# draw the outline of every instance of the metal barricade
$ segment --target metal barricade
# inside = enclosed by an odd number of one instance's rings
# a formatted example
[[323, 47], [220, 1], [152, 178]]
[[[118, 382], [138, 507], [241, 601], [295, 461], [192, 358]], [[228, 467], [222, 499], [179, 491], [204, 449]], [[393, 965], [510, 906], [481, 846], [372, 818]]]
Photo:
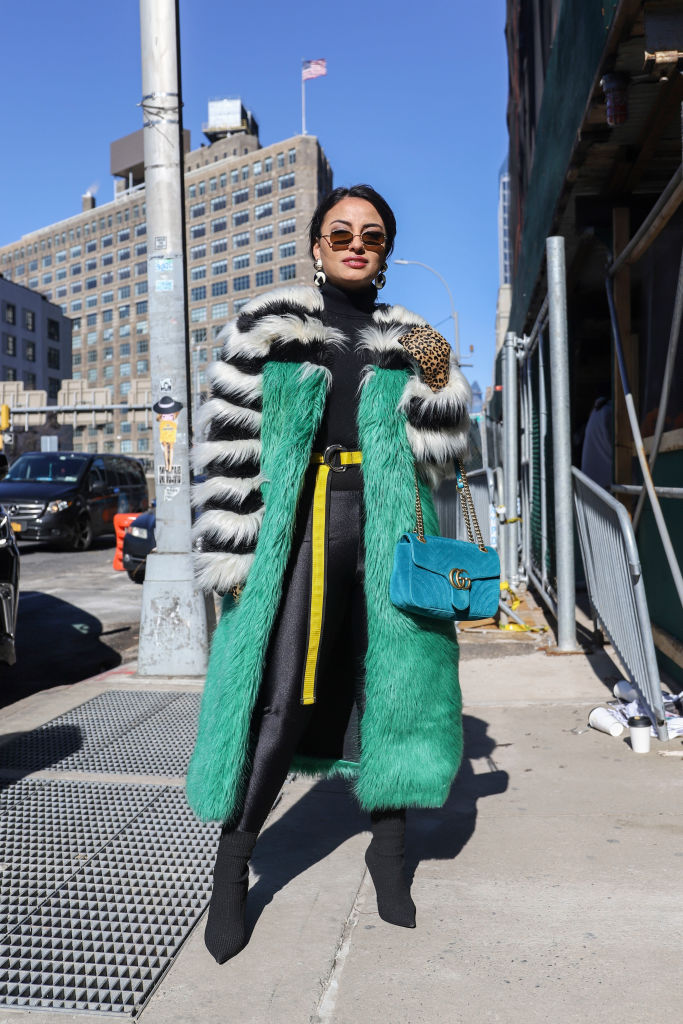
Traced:
[[624, 506], [573, 466], [574, 501], [579, 538], [589, 596], [595, 618], [615, 649], [632, 682], [639, 690], [650, 712], [660, 740], [668, 739], [659, 672], [656, 659], [639, 555], [630, 519]]

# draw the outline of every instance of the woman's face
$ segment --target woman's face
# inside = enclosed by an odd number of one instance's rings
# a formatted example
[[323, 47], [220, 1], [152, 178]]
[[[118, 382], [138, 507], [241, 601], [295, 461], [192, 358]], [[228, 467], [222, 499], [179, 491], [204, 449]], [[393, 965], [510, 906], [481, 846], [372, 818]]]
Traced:
[[[321, 229], [321, 237], [313, 248], [314, 258], [321, 259], [324, 272], [330, 283], [347, 290], [361, 289], [370, 285], [385, 261], [385, 246], [379, 251], [365, 247], [360, 236], [363, 231], [380, 231], [386, 235], [386, 228], [379, 214], [372, 204], [366, 200], [354, 197], [346, 197], [333, 206], [324, 217]], [[354, 236], [345, 248], [337, 250], [332, 248], [327, 238], [333, 230], [349, 230]]]

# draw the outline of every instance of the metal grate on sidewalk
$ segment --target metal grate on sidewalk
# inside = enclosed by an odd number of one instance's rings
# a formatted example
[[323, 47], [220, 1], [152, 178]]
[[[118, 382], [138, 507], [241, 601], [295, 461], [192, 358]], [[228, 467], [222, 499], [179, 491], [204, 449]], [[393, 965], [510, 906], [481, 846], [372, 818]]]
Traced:
[[40, 727], [13, 739], [0, 748], [0, 768], [12, 770], [35, 770], [54, 768], [64, 771], [121, 772], [130, 774], [181, 775], [185, 773], [195, 739], [200, 697], [198, 693], [109, 691], [91, 699]]
[[209, 901], [211, 870], [220, 826], [197, 823], [179, 787], [131, 786], [101, 783], [21, 781], [1, 792], [5, 802], [0, 803], [0, 905], [2, 912], [0, 955], [0, 1006], [135, 1016], [141, 1010]]

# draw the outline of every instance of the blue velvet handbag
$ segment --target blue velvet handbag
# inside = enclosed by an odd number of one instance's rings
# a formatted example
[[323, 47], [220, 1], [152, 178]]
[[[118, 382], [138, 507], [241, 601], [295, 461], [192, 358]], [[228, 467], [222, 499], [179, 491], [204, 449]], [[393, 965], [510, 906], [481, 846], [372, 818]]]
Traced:
[[458, 460], [459, 469], [458, 480], [462, 511], [470, 542], [435, 536], [425, 536], [417, 474], [415, 480], [417, 532], [403, 534], [396, 545], [389, 597], [399, 609], [413, 614], [448, 620], [475, 620], [494, 616], [498, 608], [500, 587], [500, 561], [496, 551], [484, 545], [462, 461]]

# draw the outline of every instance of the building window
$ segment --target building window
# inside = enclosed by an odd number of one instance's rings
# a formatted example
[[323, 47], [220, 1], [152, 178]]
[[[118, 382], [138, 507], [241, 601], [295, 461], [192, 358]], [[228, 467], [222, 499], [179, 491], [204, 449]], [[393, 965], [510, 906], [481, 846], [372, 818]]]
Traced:
[[227, 185], [227, 175], [225, 172], [220, 175], [219, 182], [220, 189], [221, 188], [225, 188]]
[[67, 276], [67, 271], [65, 267], [56, 271], [55, 277], [57, 281], [65, 280]]
[[108, 234], [101, 237], [101, 247], [104, 248], [112, 246], [113, 242], [113, 234]]
[[193, 240], [203, 237], [206, 233], [206, 226], [204, 222], [200, 224], [196, 224], [191, 226], [190, 231], [190, 238]]
[[254, 211], [255, 219], [264, 219], [272, 216], [273, 210], [273, 206], [272, 201], [255, 206]]
[[273, 228], [272, 223], [268, 225], [262, 226], [256, 228], [254, 234], [256, 243], [262, 242], [272, 238], [273, 232]]
[[192, 198], [196, 198], [197, 193], [197, 189], [196, 184], [191, 184], [188, 188], [188, 197], [192, 199]]
[[119, 373], [120, 377], [130, 377], [131, 364], [127, 362], [120, 364], [119, 369]]
[[128, 357], [130, 354], [130, 343], [122, 343], [119, 348], [119, 353], [120, 357]]
[[296, 276], [296, 264], [286, 264], [279, 267], [279, 280], [284, 281], [293, 280]]
[[117, 257], [119, 262], [130, 258], [130, 248], [124, 248], [117, 251]]
[[121, 338], [130, 336], [131, 328], [130, 324], [122, 324], [119, 329], [119, 337]]
[[42, 283], [43, 287], [48, 285], [53, 282], [52, 281], [52, 275], [53, 274], [49, 273], [47, 274], [43, 274], [42, 277]]
[[24, 385], [27, 390], [36, 390], [36, 374], [25, 370], [22, 374]]
[[133, 450], [133, 443], [131, 439], [123, 439], [121, 442], [121, 452], [125, 454], [126, 453], [131, 453]]
[[23, 344], [23, 357], [25, 361], [36, 362], [36, 356], [35, 343], [30, 341], [25, 340]]
[[241, 178], [243, 181], [248, 180], [249, 176], [249, 167], [250, 166], [246, 165], [241, 167]]
[[212, 255], [214, 255], [227, 251], [228, 247], [228, 241], [227, 237], [222, 239], [214, 240], [211, 244], [211, 249]]
[[190, 255], [192, 260], [206, 257], [206, 244], [204, 243], [199, 245], [191, 247], [190, 251]]
[[146, 227], [146, 223], [142, 222], [135, 226], [135, 237], [141, 237], [146, 235], [147, 228]]
[[[220, 302], [222, 303], [217, 303], [212, 306], [212, 319], [215, 320], [220, 319], [222, 320], [227, 318], [228, 314], [228, 302]], [[218, 351], [220, 356], [220, 348]], [[205, 336], [204, 341], [207, 340]]]
[[86, 273], [96, 271], [97, 267], [97, 258], [92, 258], [85, 261], [85, 269]]
[[253, 172], [254, 176], [260, 175], [262, 172], [262, 162], [259, 160], [254, 163], [253, 168]]
[[86, 327], [92, 327], [96, 326], [97, 322], [97, 313], [90, 313], [92, 314], [87, 314], [86, 319]]
[[136, 282], [135, 287], [135, 295], [138, 296], [146, 294], [148, 290], [148, 284], [146, 279], [141, 281]]
[[113, 309], [108, 309], [103, 311], [102, 315], [102, 319], [103, 323], [111, 323], [113, 320]]
[[130, 307], [127, 303], [126, 305], [119, 306], [118, 311], [119, 319], [123, 319], [127, 318], [130, 314]]
[[17, 373], [16, 368], [12, 367], [8, 367], [4, 366], [3, 369], [3, 379], [7, 381], [17, 381]]
[[[212, 276], [218, 276], [227, 273], [228, 269], [227, 259], [223, 259], [212, 262], [211, 268]], [[233, 265], [235, 259], [240, 259], [244, 257], [233, 257]], [[248, 261], [248, 254], [247, 259]]]
[[273, 258], [273, 248], [271, 247], [256, 250], [255, 255], [255, 260], [256, 264], [260, 264], [272, 262]]
[[196, 219], [205, 215], [206, 210], [206, 206], [205, 202], [201, 202], [190, 206], [190, 215], [192, 219]]
[[142, 334], [147, 333], [148, 329], [148, 325], [147, 321], [139, 321], [136, 325], [136, 334]]
[[145, 241], [141, 243], [136, 243], [134, 246], [134, 252], [136, 257], [142, 256], [147, 253], [147, 245]]
[[201, 344], [206, 342], [207, 332], [207, 328], [197, 328], [191, 332], [192, 344]]
[[209, 191], [214, 192], [216, 191], [217, 187], [217, 177], [213, 177], [209, 179]]
[[74, 352], [72, 358], [72, 364], [75, 366], [81, 366], [82, 356], [80, 352]]
[[130, 285], [126, 285], [118, 288], [118, 299], [121, 300], [129, 298], [131, 292]]
[[[130, 391], [130, 380], [121, 382], [119, 391], [122, 399], [127, 396]], [[131, 446], [126, 450], [132, 450], [132, 441], [121, 441], [122, 452], [124, 450], [123, 446], [127, 445]]]
[[279, 244], [279, 258], [283, 259], [284, 258], [294, 257], [296, 254], [296, 243], [295, 241]]
[[286, 174], [278, 177], [278, 182], [279, 190], [282, 191], [286, 189], [294, 186], [295, 182], [295, 175], [292, 171]]
[[277, 153], [277, 167], [282, 169], [285, 165], [285, 157], [283, 152]]
[[196, 307], [191, 310], [190, 317], [191, 322], [195, 323], [200, 322], [206, 321], [207, 317], [207, 311], [205, 306], [201, 307]]
[[232, 205], [234, 206], [249, 201], [249, 188], [247, 187], [236, 190], [232, 192]]
[[206, 264], [201, 264], [191, 268], [191, 280], [194, 281], [204, 279], [206, 276]]
[[3, 336], [4, 341], [3, 350], [6, 355], [12, 356], [16, 356], [16, 339], [15, 335], [5, 334]]
[[239, 314], [239, 313], [246, 305], [250, 300], [247, 298], [239, 300], [236, 300], [233, 307], [235, 316]]
[[91, 331], [86, 333], [86, 341], [88, 346], [96, 344], [98, 340], [98, 336], [97, 331]]
[[268, 173], [272, 171], [272, 156], [269, 156], [264, 159], [264, 173]]
[[270, 270], [256, 272], [255, 281], [256, 287], [260, 287], [274, 283], [273, 282], [273, 269], [268, 269]]
[[70, 312], [77, 312], [81, 310], [82, 306], [82, 299], [71, 300], [70, 307]]
[[48, 380], [48, 397], [51, 399], [56, 399], [58, 396], [60, 390], [61, 380], [49, 377]]
[[86, 243], [85, 249], [86, 253], [96, 252], [97, 248], [97, 241], [94, 239]]
[[57, 370], [60, 369], [60, 350], [48, 346], [47, 357], [47, 362], [48, 368]]
[[211, 200], [210, 208], [212, 213], [215, 213], [226, 208], [227, 204], [227, 199], [225, 195], [216, 197]]
[[233, 168], [230, 173], [231, 184], [237, 184], [239, 181], [239, 172], [237, 168]]
[[145, 438], [138, 438], [138, 451], [149, 451], [149, 439]]
[[282, 213], [295, 208], [295, 195], [288, 195], [290, 196], [283, 197], [278, 200], [278, 209], [280, 213]]
[[148, 304], [147, 300], [142, 300], [144, 301], [137, 302], [135, 307], [137, 316], [146, 315], [148, 310]]
[[232, 214], [232, 226], [236, 227], [240, 226], [249, 222], [249, 210], [242, 210]]
[[[70, 258], [77, 258], [81, 256], [81, 245], [77, 245], [70, 248]], [[29, 269], [32, 269], [31, 265], [29, 263]]]
[[227, 229], [227, 219], [224, 215], [223, 217], [218, 218], [211, 221], [211, 229], [212, 233], [217, 233], [223, 231]]
[[234, 256], [232, 262], [233, 271], [248, 268], [250, 264], [250, 257], [248, 253], [247, 253], [236, 256]]
[[148, 352], [149, 344], [148, 340], [144, 339], [138, 341], [136, 345], [136, 350], [138, 354], [146, 353]]
[[271, 179], [259, 182], [255, 186], [255, 198], [260, 198], [272, 193], [273, 187], [273, 180]]
[[24, 309], [24, 328], [29, 331], [34, 332], [35, 330], [35, 313], [31, 310]]
[[282, 235], [293, 233], [296, 231], [296, 218], [290, 218], [279, 222], [279, 234]]
[[250, 275], [245, 275], [239, 276], [233, 279], [233, 291], [241, 291], [248, 290], [250, 286]]
[[213, 281], [211, 291], [212, 297], [216, 297], [228, 293], [228, 282], [226, 279], [214, 282]]
[[130, 237], [130, 228], [124, 228], [119, 230], [117, 234], [117, 239], [118, 243], [122, 243], [128, 241]]
[[96, 363], [98, 359], [98, 353], [96, 349], [94, 349], [88, 352], [87, 359], [88, 363]]
[[199, 286], [197, 287], [191, 288], [191, 302], [195, 302], [200, 301], [206, 298], [206, 286]]
[[103, 354], [103, 359], [106, 361], [111, 361], [113, 358], [113, 347], [109, 346], [104, 349]]
[[296, 150], [297, 149], [293, 148], [288, 150], [288, 161], [290, 165], [294, 165], [296, 162]]
[[58, 298], [62, 298], [66, 296], [67, 292], [67, 288], [65, 287], [61, 287], [56, 290], [56, 297]]
[[241, 232], [232, 236], [232, 240], [233, 248], [238, 248], [250, 245], [250, 234], [247, 230], [247, 232]]

